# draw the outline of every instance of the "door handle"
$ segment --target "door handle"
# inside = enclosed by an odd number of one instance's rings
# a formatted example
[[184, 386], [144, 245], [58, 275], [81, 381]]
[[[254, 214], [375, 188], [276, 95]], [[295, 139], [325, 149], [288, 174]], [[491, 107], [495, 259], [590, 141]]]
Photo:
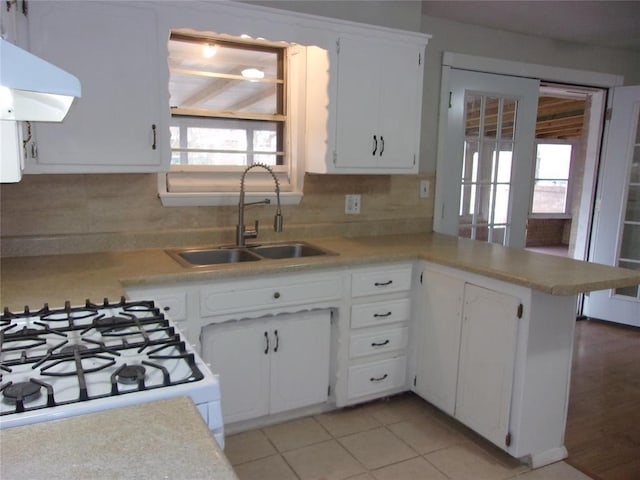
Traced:
[[372, 155], [375, 156], [378, 147], [377, 136], [375, 135], [373, 135], [373, 139], [374, 143]]
[[152, 124], [152, 139], [153, 141], [152, 146], [152, 150], [156, 150], [157, 146], [157, 141], [156, 124]]
[[379, 156], [383, 156], [381, 155], [383, 154], [385, 145], [383, 136], [381, 134], [380, 138], [381, 142], [381, 150], [380, 148]]
[[279, 337], [277, 329], [276, 331], [275, 329], [274, 333], [276, 341], [276, 343], [274, 349], [274, 353], [278, 351], [279, 345]]
[[269, 341], [268, 332], [265, 331], [264, 334], [265, 339], [266, 343], [266, 346], [264, 352], [265, 355], [268, 354], [269, 350]]

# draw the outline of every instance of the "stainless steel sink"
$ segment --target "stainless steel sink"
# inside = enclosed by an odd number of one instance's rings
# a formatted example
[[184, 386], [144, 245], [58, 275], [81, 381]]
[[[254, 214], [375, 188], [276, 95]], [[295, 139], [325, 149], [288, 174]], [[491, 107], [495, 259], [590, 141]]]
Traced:
[[203, 267], [211, 265], [245, 262], [256, 261], [262, 259], [245, 249], [232, 249], [210, 248], [208, 249], [168, 250], [167, 253], [179, 263], [187, 267]]
[[303, 242], [296, 242], [292, 243], [268, 244], [250, 247], [249, 248], [252, 252], [268, 259], [282, 259], [303, 257], [327, 255], [334, 255], [334, 253]]
[[265, 260], [274, 260], [316, 256], [336, 255], [335, 253], [304, 242], [282, 242], [269, 244], [249, 245], [245, 247], [229, 247], [225, 246], [195, 249], [170, 249], [166, 251], [171, 257], [183, 266], [189, 268], [204, 267], [214, 265]]

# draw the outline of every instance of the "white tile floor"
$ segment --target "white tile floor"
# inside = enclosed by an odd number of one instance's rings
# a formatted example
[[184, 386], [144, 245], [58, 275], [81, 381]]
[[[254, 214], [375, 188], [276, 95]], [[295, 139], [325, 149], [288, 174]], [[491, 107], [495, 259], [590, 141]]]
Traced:
[[237, 434], [227, 438], [225, 452], [241, 480], [448, 480], [508, 480], [586, 480], [590, 478], [562, 461], [534, 471], [527, 466], [510, 457], [457, 422], [444, 415], [413, 394], [403, 394], [392, 398]]

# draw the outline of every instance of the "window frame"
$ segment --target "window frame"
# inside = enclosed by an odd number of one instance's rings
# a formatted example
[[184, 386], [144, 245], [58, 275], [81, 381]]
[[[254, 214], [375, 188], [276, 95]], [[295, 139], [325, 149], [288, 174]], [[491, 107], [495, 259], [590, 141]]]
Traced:
[[[284, 82], [281, 102], [285, 119], [282, 128], [283, 133], [278, 152], [284, 152], [285, 164], [272, 166], [280, 182], [282, 204], [299, 204], [303, 196], [302, 192], [304, 176], [304, 141], [306, 81], [306, 47], [298, 44], [288, 44], [264, 41], [271, 51], [275, 46], [283, 51], [281, 67], [284, 71]], [[188, 165], [170, 166], [168, 171], [158, 175], [158, 192], [163, 206], [236, 205], [239, 199], [240, 176], [247, 166], [214, 166]], [[251, 175], [247, 176], [245, 184], [247, 201], [269, 199], [276, 200], [272, 179], [255, 170]], [[233, 43], [255, 45], [258, 50], [264, 47], [260, 43], [247, 41], [237, 37], [224, 36], [231, 38]], [[193, 34], [191, 30], [188, 36], [203, 40], [210, 39], [220, 43], [218, 39], [202, 33]], [[247, 120], [271, 120], [282, 115], [265, 115], [265, 118], [249, 114]], [[181, 30], [172, 30], [172, 33], [180, 34]], [[169, 125], [175, 126], [172, 120]]]
[[[529, 206], [529, 213], [528, 217], [534, 219], [568, 219], [572, 218], [571, 209], [571, 202], [574, 183], [573, 179], [574, 175], [576, 152], [578, 144], [577, 139], [554, 139], [536, 138], [534, 142], [535, 151], [534, 152], [534, 158], [531, 187], [531, 192]], [[540, 179], [536, 177], [537, 165], [537, 152], [539, 144], [571, 145], [570, 163], [567, 181], [567, 186], [565, 204], [565, 210], [563, 213], [555, 212], [533, 212], [533, 202], [536, 180], [565, 180], [563, 179]]]

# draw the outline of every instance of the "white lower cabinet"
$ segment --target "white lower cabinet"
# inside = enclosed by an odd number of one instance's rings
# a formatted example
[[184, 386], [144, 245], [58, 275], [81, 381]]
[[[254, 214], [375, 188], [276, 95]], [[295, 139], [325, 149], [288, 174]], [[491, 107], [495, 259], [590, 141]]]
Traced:
[[220, 375], [224, 423], [231, 423], [325, 402], [328, 397], [330, 362], [330, 310], [285, 315], [267, 319], [232, 321], [203, 327], [201, 338], [203, 359], [210, 365], [213, 372]]
[[347, 365], [345, 399], [338, 395], [339, 406], [367, 401], [381, 396], [394, 394], [407, 389], [407, 361], [409, 338], [409, 326], [411, 318], [411, 289], [413, 269], [412, 264], [395, 264], [353, 270], [351, 276], [351, 300], [348, 349], [346, 357], [342, 363]]
[[357, 365], [349, 367], [349, 377], [348, 398], [357, 398], [404, 387], [406, 384], [406, 375], [407, 357], [403, 355], [389, 359]]
[[496, 444], [510, 445], [509, 425], [518, 323], [517, 313], [520, 301], [515, 297], [470, 284], [465, 284], [460, 354], [455, 412], [455, 417], [481, 435]]
[[414, 390], [423, 398], [450, 415], [454, 415], [456, 399], [458, 364], [460, 348], [460, 334], [462, 322], [462, 311], [465, 281], [461, 279], [426, 269], [422, 274], [422, 285], [418, 296], [420, 316], [416, 323], [417, 369], [417, 377]]
[[424, 313], [419, 334], [417, 375], [415, 389], [418, 394], [494, 443], [503, 447], [509, 445], [509, 422], [517, 336], [519, 299], [513, 296], [468, 283], [462, 279], [427, 270], [423, 274], [423, 293]]

